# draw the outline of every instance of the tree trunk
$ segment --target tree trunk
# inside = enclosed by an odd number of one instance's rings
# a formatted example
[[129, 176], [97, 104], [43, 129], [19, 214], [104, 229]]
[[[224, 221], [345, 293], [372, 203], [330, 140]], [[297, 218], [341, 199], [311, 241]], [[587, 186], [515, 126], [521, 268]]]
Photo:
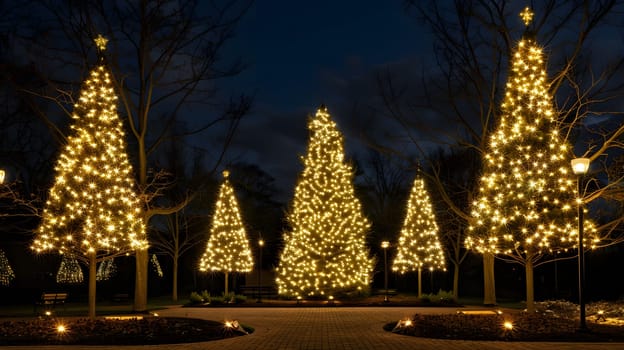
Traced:
[[133, 311], [138, 312], [142, 312], [147, 310], [147, 290], [148, 268], [148, 249], [138, 250], [135, 252], [136, 258], [135, 292], [134, 299]]
[[96, 254], [92, 252], [89, 256], [89, 271], [88, 284], [89, 288], [88, 295], [88, 315], [90, 319], [95, 319], [96, 315], [96, 276], [97, 272], [96, 261]]
[[490, 253], [484, 253], [483, 256], [484, 280], [484, 298], [483, 305], [496, 305], [495, 283], [494, 268], [494, 255]]
[[227, 271], [225, 273], [225, 290], [224, 295], [226, 298], [229, 293], [228, 292], [228, 275], [229, 275]]
[[421, 298], [422, 296], [422, 269], [420, 268], [418, 268], [418, 298]]
[[175, 253], [173, 259], [173, 273], [172, 297], [172, 301], [178, 301], [178, 263], [179, 257], [177, 253]]
[[533, 281], [534, 283], [533, 272], [533, 263], [531, 255], [527, 254], [525, 269], [526, 283], [526, 299], [527, 313], [531, 313], [535, 312], [534, 295], [534, 288]]
[[453, 278], [453, 298], [456, 302], [458, 299], [458, 292], [459, 272], [459, 264], [455, 263], [453, 263], [454, 267]]

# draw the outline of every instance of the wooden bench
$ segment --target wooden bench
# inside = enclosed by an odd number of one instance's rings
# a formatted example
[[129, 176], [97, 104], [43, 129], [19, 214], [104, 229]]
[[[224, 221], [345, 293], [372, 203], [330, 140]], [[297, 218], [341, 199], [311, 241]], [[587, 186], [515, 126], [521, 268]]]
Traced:
[[69, 293], [61, 292], [57, 293], [43, 292], [39, 300], [36, 301], [34, 305], [34, 312], [36, 313], [38, 308], [40, 307], [47, 311], [55, 309], [56, 305], [61, 305], [65, 306], [65, 302]]
[[113, 295], [112, 300], [112, 301], [117, 302], [127, 302], [130, 300], [129, 295], [128, 293], [117, 293]]
[[[386, 290], [384, 289], [377, 289], [373, 291], [373, 295], [384, 295], [386, 294]], [[388, 295], [392, 296], [396, 296], [397, 294], [397, 290], [395, 289], [388, 289], [387, 292]]]
[[263, 298], [277, 298], [277, 291], [274, 286], [264, 285], [259, 286], [257, 285], [244, 285], [239, 287], [240, 293], [248, 297], [253, 297], [257, 298], [260, 296]]

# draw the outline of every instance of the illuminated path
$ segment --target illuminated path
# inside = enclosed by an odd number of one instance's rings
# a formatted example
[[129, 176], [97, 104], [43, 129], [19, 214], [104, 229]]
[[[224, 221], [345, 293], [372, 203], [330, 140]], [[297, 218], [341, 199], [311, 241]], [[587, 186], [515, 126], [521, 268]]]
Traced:
[[[491, 342], [436, 340], [397, 335], [383, 330], [383, 324], [417, 313], [456, 312], [456, 308], [343, 307], [287, 308], [273, 308], [252, 307], [248, 308], [174, 308], [158, 312], [163, 316], [189, 317], [216, 320], [235, 319], [256, 329], [252, 335], [209, 342], [172, 345], [148, 346], [50, 346], [43, 349], [92, 349], [102, 350], [151, 349], [208, 350], [212, 349], [247, 350], [264, 349], [268, 350], [291, 349], [307, 349], [311, 350], [324, 349], [349, 350], [372, 349], [463, 350], [491, 350], [498, 349], [513, 350], [602, 349], [624, 349], [624, 343], [598, 344], [593, 343]], [[40, 349], [43, 347], [5, 347], [17, 349]]]

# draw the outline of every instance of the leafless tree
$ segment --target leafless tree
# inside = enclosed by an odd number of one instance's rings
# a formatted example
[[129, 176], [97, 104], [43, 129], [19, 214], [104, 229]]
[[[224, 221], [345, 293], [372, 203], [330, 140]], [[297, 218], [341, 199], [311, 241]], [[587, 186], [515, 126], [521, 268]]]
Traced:
[[[160, 170], [154, 168], [153, 159], [161, 144], [167, 139], [174, 138], [181, 142], [185, 136], [209, 132], [219, 132], [219, 138], [209, 139], [215, 151], [211, 160], [213, 171], [222, 162], [240, 121], [250, 107], [251, 100], [245, 96], [229, 98], [219, 89], [219, 80], [237, 75], [245, 67], [238, 58], [227, 57], [223, 47], [233, 38], [235, 29], [253, 0], [229, 0], [202, 2], [195, 0], [170, 0], [140, 1], [122, 0], [106, 1], [96, 0], [74, 1], [33, 0], [29, 4], [30, 24], [14, 36], [22, 41], [22, 48], [36, 64], [41, 84], [38, 88], [20, 87], [30, 98], [34, 106], [56, 107], [57, 114], [40, 107], [39, 114], [59, 143], [64, 143], [66, 123], [74, 101], [76, 82], [80, 80], [93, 60], [94, 48], [92, 39], [101, 33], [110, 40], [107, 60], [114, 74], [123, 113], [127, 116], [127, 125], [133, 138], [130, 143], [133, 157], [138, 165], [135, 170], [139, 187], [144, 194], [146, 223], [155, 215], [172, 214], [185, 206], [189, 199], [164, 207], [157, 204], [161, 189]], [[148, 252], [138, 250], [134, 310], [141, 311], [146, 309]], [[195, 118], [189, 131], [176, 135], [170, 133], [170, 126], [180, 119], [193, 114], [201, 117]]]

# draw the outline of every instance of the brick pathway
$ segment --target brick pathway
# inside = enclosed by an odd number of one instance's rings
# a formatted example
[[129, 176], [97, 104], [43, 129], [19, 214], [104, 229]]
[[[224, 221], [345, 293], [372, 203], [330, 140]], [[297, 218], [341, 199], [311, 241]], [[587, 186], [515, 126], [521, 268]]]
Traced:
[[[392, 307], [376, 308], [354, 307], [317, 307], [311, 308], [174, 308], [161, 311], [161, 316], [176, 316], [202, 318], [217, 320], [236, 320], [254, 327], [255, 331], [252, 335], [210, 342], [185, 344], [152, 346], [73, 346], [69, 347], [51, 346], [43, 349], [66, 349], [128, 350], [132, 349], [151, 350], [196, 350], [225, 349], [229, 350], [248, 349], [265, 349], [269, 350], [288, 349], [308, 350], [327, 349], [345, 350], [388, 349], [449, 350], [503, 350], [548, 350], [587, 349], [591, 350], [624, 349], [624, 343], [609, 344], [567, 343], [533, 343], [454, 341], [429, 339], [403, 336], [385, 332], [381, 327], [386, 324], [417, 312], [421, 313], [456, 312], [455, 308], [406, 308]], [[24, 350], [41, 349], [41, 347], [5, 347]]]

